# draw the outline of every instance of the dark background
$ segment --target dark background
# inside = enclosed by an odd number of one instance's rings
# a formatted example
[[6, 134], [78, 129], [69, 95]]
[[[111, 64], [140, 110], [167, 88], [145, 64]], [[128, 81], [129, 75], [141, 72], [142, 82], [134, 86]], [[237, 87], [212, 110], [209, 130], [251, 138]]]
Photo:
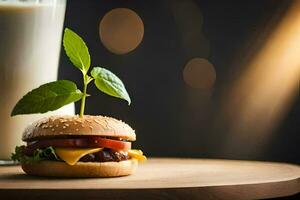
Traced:
[[[240, 154], [236, 152], [225, 153], [220, 148], [224, 138], [230, 134], [225, 130], [219, 129], [215, 132], [214, 121], [221, 99], [222, 90], [230, 78], [238, 75], [238, 71], [233, 64], [237, 55], [242, 56], [243, 49], [251, 48], [251, 40], [261, 33], [267, 34], [271, 31], [265, 28], [277, 21], [285, 12], [291, 2], [287, 1], [264, 0], [234, 1], [195, 0], [196, 5], [200, 8], [203, 18], [202, 30], [209, 43], [209, 51], [185, 51], [182, 42], [182, 33], [178, 32], [178, 28], [175, 22], [172, 7], [181, 0], [144, 0], [69, 0], [67, 8], [65, 26], [72, 29], [84, 38], [90, 50], [92, 61], [92, 66], [98, 65], [108, 68], [120, 77], [124, 82], [132, 100], [132, 105], [128, 107], [125, 101], [121, 101], [101, 93], [91, 84], [88, 91], [92, 96], [87, 99], [86, 113], [108, 115], [124, 120], [136, 130], [137, 136], [135, 146], [142, 149], [149, 156], [187, 157], [267, 160], [289, 162], [300, 164], [300, 134], [299, 127], [300, 111], [299, 94], [282, 122], [272, 133], [263, 151], [255, 154]], [[108, 11], [118, 7], [124, 7], [129, 8], [137, 12], [144, 22], [145, 32], [143, 42], [133, 51], [124, 55], [116, 55], [109, 52], [102, 44], [99, 38], [98, 26], [101, 19]], [[215, 67], [217, 75], [214, 91], [209, 97], [201, 94], [198, 90], [189, 88], [183, 80], [182, 73], [184, 66], [188, 60], [196, 56], [207, 58]], [[81, 75], [79, 71], [73, 67], [62, 50], [59, 79], [70, 79], [82, 86]], [[199, 93], [199, 102], [206, 102], [204, 108], [196, 105], [187, 105], [185, 95], [190, 92]], [[76, 109], [78, 114], [80, 104], [76, 104]]]

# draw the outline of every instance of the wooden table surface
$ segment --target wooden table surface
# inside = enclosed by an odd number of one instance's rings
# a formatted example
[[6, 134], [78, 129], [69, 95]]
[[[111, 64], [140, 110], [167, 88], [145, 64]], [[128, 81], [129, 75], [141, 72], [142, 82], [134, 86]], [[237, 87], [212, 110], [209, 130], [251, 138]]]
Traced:
[[281, 163], [246, 161], [224, 160], [196, 159], [172, 159], [152, 158], [145, 163], [140, 165], [136, 174], [127, 177], [109, 178], [62, 179], [56, 178], [45, 178], [29, 176], [25, 175], [19, 166], [0, 166], [0, 197], [19, 199], [49, 199], [53, 200], [62, 199], [96, 199], [205, 199], [256, 199], [269, 198], [293, 195], [300, 192], [300, 166]]

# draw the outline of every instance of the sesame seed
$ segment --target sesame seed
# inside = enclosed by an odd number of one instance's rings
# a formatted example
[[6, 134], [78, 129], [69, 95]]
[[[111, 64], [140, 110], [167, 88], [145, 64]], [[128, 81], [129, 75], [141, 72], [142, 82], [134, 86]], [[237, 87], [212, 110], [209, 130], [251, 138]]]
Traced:
[[54, 131], [56, 129], [53, 128], [50, 130]]
[[77, 131], [79, 131], [78, 127], [76, 130]]
[[54, 125], [49, 125], [50, 128], [54, 127], [52, 126]]
[[61, 127], [64, 129], [67, 127], [65, 126]]
[[56, 126], [57, 127], [59, 127], [58, 123]]
[[69, 127], [68, 126], [70, 125], [66, 123], [65, 126]]

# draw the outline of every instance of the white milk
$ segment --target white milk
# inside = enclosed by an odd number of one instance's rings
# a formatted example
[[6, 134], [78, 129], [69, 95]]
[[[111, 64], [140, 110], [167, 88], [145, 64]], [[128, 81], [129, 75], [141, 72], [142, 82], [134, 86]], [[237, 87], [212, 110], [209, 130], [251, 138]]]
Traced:
[[[65, 9], [66, 0], [23, 1], [6, 1], [0, 0], [0, 86], [1, 90], [0, 103], [0, 159], [9, 159], [11, 154], [14, 150], [14, 147], [21, 144], [21, 136], [25, 126], [44, 115], [26, 115], [10, 117], [11, 111], [18, 100], [29, 91], [46, 82], [53, 81], [57, 79], [58, 66]], [[58, 114], [74, 114], [74, 103], [55, 112], [48, 113], [45, 115]]]

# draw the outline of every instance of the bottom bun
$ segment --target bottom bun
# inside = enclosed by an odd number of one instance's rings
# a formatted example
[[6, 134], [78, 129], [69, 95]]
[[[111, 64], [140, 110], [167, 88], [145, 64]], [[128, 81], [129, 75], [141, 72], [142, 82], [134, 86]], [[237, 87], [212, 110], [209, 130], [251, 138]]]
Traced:
[[124, 176], [128, 175], [133, 174], [137, 167], [138, 163], [136, 159], [127, 160], [118, 162], [79, 162], [74, 165], [69, 165], [65, 162], [53, 161], [42, 161], [37, 163], [29, 164], [22, 164], [22, 168], [27, 174], [32, 175], [42, 176], [61, 177], [111, 177]]

